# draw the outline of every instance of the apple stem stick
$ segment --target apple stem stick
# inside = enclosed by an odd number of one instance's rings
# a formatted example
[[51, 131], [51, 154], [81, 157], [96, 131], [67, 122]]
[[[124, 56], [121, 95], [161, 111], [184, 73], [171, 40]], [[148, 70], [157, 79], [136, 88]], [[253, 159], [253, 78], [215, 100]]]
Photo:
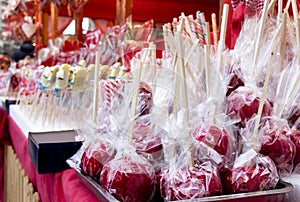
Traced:
[[270, 78], [272, 68], [276, 52], [275, 53], [278, 43], [279, 35], [283, 26], [283, 24], [282, 23], [280, 27], [277, 31], [277, 33], [275, 33], [275, 38], [274, 36], [275, 41], [273, 43], [272, 47], [270, 60], [268, 64], [267, 71], [264, 83], [263, 88], [262, 94], [260, 99], [259, 104], [257, 115], [257, 117], [255, 121], [253, 137], [252, 142], [255, 143], [257, 138], [256, 139], [258, 132], [259, 124], [260, 122], [264, 104], [266, 99], [266, 96]]
[[206, 83], [206, 87], [207, 97], [208, 99], [211, 95], [210, 86], [210, 77], [211, 79], [210, 74], [210, 52], [209, 52], [210, 50], [208, 46], [209, 45], [204, 45], [205, 55], [205, 69]]
[[283, 9], [282, 11], [283, 7], [283, 0], [278, 0], [278, 19], [279, 17], [282, 13]]
[[253, 73], [255, 73], [255, 67], [257, 63], [258, 57], [260, 52], [260, 48], [263, 34], [265, 22], [267, 17], [268, 12], [267, 11], [269, 4], [269, 0], [265, 0], [264, 5], [262, 12], [262, 15], [260, 21], [258, 33], [258, 37], [255, 46], [254, 54], [252, 68]]
[[[267, 11], [267, 13], [275, 11], [274, 10], [275, 2], [278, 0], [271, 0], [269, 3]], [[268, 1], [269, 1], [270, 0], [268, 0]], [[279, 9], [279, 8], [278, 7], [278, 9]], [[280, 13], [281, 13], [281, 12], [280, 11]]]
[[133, 94], [131, 108], [130, 118], [129, 133], [129, 140], [128, 140], [130, 145], [132, 144], [132, 140], [134, 135], [134, 125], [136, 113], [136, 108], [138, 100], [139, 88], [141, 75], [143, 64], [147, 55], [148, 55], [148, 49], [144, 49], [141, 59], [137, 61], [137, 71], [133, 79], [133, 83], [132, 90]]
[[[199, 44], [199, 40], [197, 39], [193, 41], [193, 44], [189, 52], [188, 52], [186, 57], [185, 58], [184, 67], [186, 68], [187, 72], [191, 78], [192, 82], [194, 83], [197, 90], [197, 92], [201, 92], [199, 84], [196, 79], [193, 73], [191, 68], [188, 64], [188, 62], [190, 58], [193, 54], [194, 50], [195, 52], [196, 46], [197, 48]], [[200, 68], [200, 70], [199, 73], [201, 70]], [[200, 64], [199, 66], [201, 66]]]
[[287, 11], [285, 9], [283, 16], [282, 23], [283, 25], [281, 37], [280, 52], [280, 73], [283, 70], [284, 66], [285, 55], [286, 41], [286, 23], [288, 15]]
[[95, 67], [94, 78], [94, 82], [93, 103], [93, 108], [92, 119], [95, 124], [97, 121], [98, 102], [98, 91], [99, 77], [100, 61], [100, 52], [98, 51], [97, 50], [96, 55]]
[[151, 70], [153, 74], [152, 75], [152, 94], [154, 95], [156, 91], [156, 72], [157, 74], [156, 69], [156, 45], [152, 43], [150, 43], [149, 48], [151, 52]]
[[213, 35], [215, 50], [217, 50], [218, 42], [218, 36], [217, 29], [216, 14], [214, 13], [213, 12], [211, 16], [212, 20], [212, 23]]
[[[295, 25], [296, 31], [296, 38], [298, 54], [300, 51], [300, 40], [299, 25], [298, 11], [297, 4], [296, 0], [292, 0], [292, 8]], [[298, 57], [298, 65], [300, 65], [300, 57]]]
[[217, 68], [218, 70], [221, 74], [222, 76], [222, 54], [224, 50], [226, 35], [227, 26], [228, 16], [229, 6], [228, 4], [224, 4], [223, 8], [222, 19], [220, 35], [220, 39], [218, 44], [217, 59]]
[[284, 9], [284, 10], [288, 10], [290, 6], [291, 2], [291, 0], [288, 0]]

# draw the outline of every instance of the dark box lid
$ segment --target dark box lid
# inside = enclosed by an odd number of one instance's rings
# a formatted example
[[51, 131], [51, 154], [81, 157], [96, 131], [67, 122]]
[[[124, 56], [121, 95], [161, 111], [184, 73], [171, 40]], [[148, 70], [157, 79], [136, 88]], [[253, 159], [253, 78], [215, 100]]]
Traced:
[[82, 141], [76, 141], [75, 137], [77, 136], [76, 132], [72, 130], [72, 131], [51, 132], [35, 133], [30, 132], [28, 138], [28, 146], [29, 154], [36, 169], [39, 174], [52, 173], [60, 172], [64, 170], [69, 168], [68, 163], [67, 165], [66, 160], [72, 156], [78, 151], [82, 144]]

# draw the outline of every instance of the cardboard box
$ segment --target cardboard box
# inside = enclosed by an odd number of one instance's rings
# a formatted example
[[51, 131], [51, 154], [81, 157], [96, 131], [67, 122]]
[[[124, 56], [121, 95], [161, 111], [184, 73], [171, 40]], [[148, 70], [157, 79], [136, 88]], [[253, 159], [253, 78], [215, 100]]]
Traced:
[[68, 163], [67, 165], [66, 160], [72, 156], [78, 151], [82, 144], [82, 141], [76, 141], [75, 138], [76, 134], [74, 130], [69, 131], [38, 133], [29, 132], [28, 141], [28, 148], [29, 154], [36, 169], [39, 174], [52, 173], [60, 172], [64, 170], [69, 168]]

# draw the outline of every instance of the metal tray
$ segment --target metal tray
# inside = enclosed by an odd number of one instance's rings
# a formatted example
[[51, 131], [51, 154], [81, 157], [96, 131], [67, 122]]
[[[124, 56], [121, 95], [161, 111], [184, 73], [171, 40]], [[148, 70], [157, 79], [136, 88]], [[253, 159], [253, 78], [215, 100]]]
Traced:
[[[289, 183], [283, 181], [279, 181], [276, 189], [270, 190], [253, 192], [245, 193], [233, 194], [216, 196], [206, 197], [188, 200], [180, 200], [175, 202], [213, 202], [217, 201], [234, 202], [282, 202], [287, 198], [285, 195], [293, 190], [293, 185]], [[79, 166], [70, 165], [70, 161], [68, 160], [69, 165], [76, 171], [79, 178], [95, 195], [99, 201], [115, 202], [119, 202], [112, 195], [103, 188], [94, 180], [90, 177], [81, 173]]]
[[293, 185], [289, 183], [283, 181], [279, 181], [279, 182], [276, 189], [263, 191], [252, 192], [246, 193], [242, 193], [225, 195], [206, 197], [196, 199], [188, 200], [180, 200], [180, 202], [213, 202], [217, 201], [234, 202], [281, 202], [285, 201], [286, 197], [286, 194], [292, 191], [293, 189]]

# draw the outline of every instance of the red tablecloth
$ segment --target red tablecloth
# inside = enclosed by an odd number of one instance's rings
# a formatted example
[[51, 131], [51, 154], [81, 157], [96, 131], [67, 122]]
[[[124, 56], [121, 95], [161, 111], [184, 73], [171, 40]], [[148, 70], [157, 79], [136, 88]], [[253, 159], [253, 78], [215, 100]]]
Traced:
[[22, 164], [23, 168], [33, 184], [37, 189], [40, 195], [41, 201], [46, 202], [82, 202], [86, 201], [91, 202], [98, 201], [94, 195], [89, 189], [84, 186], [78, 178], [76, 173], [73, 169], [69, 169], [59, 173], [51, 174], [38, 174], [35, 169], [28, 152], [28, 141], [27, 139], [11, 117], [0, 107], [0, 181], [0, 201], [3, 201], [3, 144], [7, 144], [10, 143], [10, 138], [15, 151], [17, 156]]

